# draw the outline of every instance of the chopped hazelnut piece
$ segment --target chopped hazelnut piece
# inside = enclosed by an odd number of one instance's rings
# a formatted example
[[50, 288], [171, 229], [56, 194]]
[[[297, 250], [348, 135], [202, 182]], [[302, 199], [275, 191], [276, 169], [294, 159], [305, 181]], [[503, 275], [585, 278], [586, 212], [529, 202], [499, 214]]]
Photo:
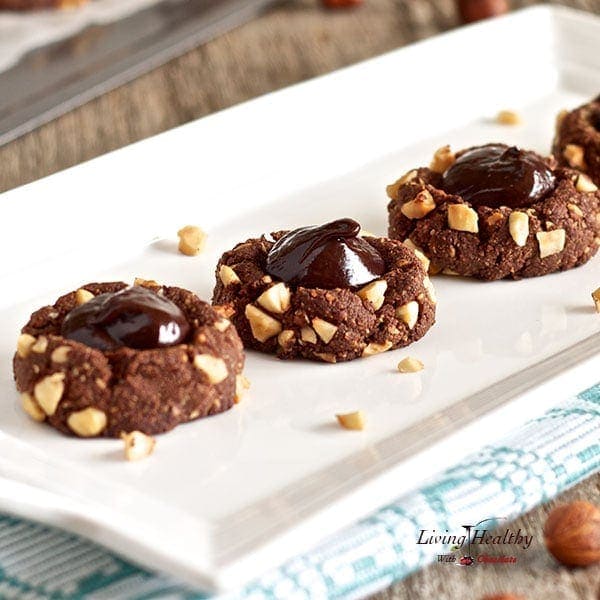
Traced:
[[22, 393], [21, 396], [21, 402], [23, 410], [34, 420], [40, 422], [45, 421], [46, 415], [34, 398], [28, 393]]
[[77, 290], [75, 298], [78, 305], [82, 305], [93, 299], [95, 297], [92, 293], [82, 288]]
[[357, 292], [358, 296], [367, 301], [373, 306], [374, 310], [379, 310], [382, 306], [385, 300], [385, 295], [388, 285], [385, 280], [376, 280], [366, 285]]
[[522, 122], [521, 116], [515, 111], [509, 110], [501, 110], [497, 115], [496, 119], [498, 123], [502, 125], [515, 126], [520, 125]]
[[17, 355], [21, 358], [27, 358], [33, 346], [36, 342], [36, 338], [34, 336], [25, 333], [20, 335], [17, 342]]
[[600, 312], [600, 287], [593, 292], [592, 293], [592, 298], [595, 304], [596, 310], [599, 314]]
[[220, 317], [224, 319], [230, 319], [236, 312], [234, 306], [230, 303], [222, 305], [213, 305], [213, 308]]
[[201, 253], [205, 247], [207, 235], [199, 227], [188, 225], [178, 231], [179, 243], [178, 248], [181, 253], [188, 256], [195, 256]]
[[585, 193], [589, 193], [598, 191], [598, 188], [588, 176], [583, 174], [580, 174], [577, 179], [576, 183], [576, 187], [577, 191]]
[[145, 278], [135, 277], [133, 286], [146, 287], [144, 288], [155, 289], [163, 287], [157, 281], [144, 279]]
[[320, 353], [316, 352], [315, 355], [325, 362], [326, 362], [334, 364], [338, 361], [337, 360], [335, 355], [330, 353]]
[[430, 261], [428, 257], [424, 253], [421, 248], [415, 245], [408, 237], [403, 243], [407, 248], [411, 249], [420, 261], [424, 267], [425, 271], [428, 271], [430, 266]]
[[301, 337], [302, 341], [314, 344], [318, 343], [317, 342], [317, 337], [315, 332], [310, 326], [306, 326], [301, 329]]
[[573, 203], [568, 203], [567, 206], [570, 212], [574, 214], [575, 216], [579, 217], [583, 217], [583, 212], [579, 206]]
[[418, 250], [422, 251], [410, 238], [406, 238], [403, 242], [403, 245], [412, 250]]
[[263, 342], [280, 333], [282, 329], [281, 323], [253, 305], [246, 305], [245, 315], [250, 324], [253, 335], [258, 341]]
[[412, 330], [416, 324], [418, 320], [419, 314], [419, 304], [415, 301], [411, 301], [401, 306], [396, 309], [396, 316], [400, 319]]
[[432, 161], [430, 165], [430, 170], [442, 174], [446, 172], [455, 162], [456, 158], [449, 145], [447, 145], [438, 149], [435, 153]]
[[417, 257], [423, 266], [424, 270], [428, 273], [431, 263], [430, 259], [420, 250], [415, 248], [414, 252]]
[[437, 298], [436, 296], [434, 287], [429, 277], [425, 277], [423, 281], [423, 284], [426, 290], [431, 301], [435, 304], [437, 303]]
[[92, 407], [87, 408], [76, 412], [71, 413], [67, 419], [67, 423], [70, 429], [76, 434], [81, 437], [92, 437], [100, 434], [105, 429], [107, 422], [106, 414], [102, 410]]
[[46, 352], [48, 344], [48, 339], [44, 336], [40, 336], [31, 348], [31, 351], [35, 353], [43, 354]]
[[509, 215], [509, 230], [510, 234], [517, 246], [524, 247], [529, 236], [529, 217], [526, 212], [514, 211]]
[[429, 275], [436, 275], [442, 272], [442, 267], [432, 262], [431, 261], [430, 266], [428, 272]]
[[215, 385], [220, 383], [226, 379], [228, 375], [228, 369], [223, 359], [207, 354], [199, 354], [194, 357], [194, 365], [196, 369], [204, 373], [208, 378], [210, 383]]
[[564, 229], [558, 229], [546, 232], [538, 232], [536, 235], [538, 241], [540, 253], [540, 258], [544, 258], [561, 252], [564, 249], [566, 241], [566, 233]]
[[567, 144], [563, 152], [564, 157], [572, 168], [576, 168], [582, 170], [586, 170], [585, 152], [584, 148], [578, 145], [574, 144]]
[[294, 330], [283, 330], [278, 336], [278, 344], [283, 347], [287, 346], [293, 342], [295, 335]]
[[133, 431], [128, 433], [122, 433], [120, 438], [124, 441], [125, 447], [125, 458], [129, 461], [136, 461], [144, 458], [153, 453], [157, 441], [151, 436], [145, 434], [139, 431]]
[[224, 286], [227, 287], [230, 285], [240, 283], [240, 280], [238, 276], [232, 268], [226, 265], [221, 265], [219, 272], [219, 276]]
[[428, 190], [422, 190], [416, 195], [414, 199], [409, 201], [402, 205], [401, 211], [408, 219], [420, 219], [424, 217], [436, 208], [436, 205], [431, 194]]
[[397, 368], [399, 372], [404, 373], [412, 373], [417, 372], [423, 370], [424, 366], [421, 361], [415, 358], [411, 357], [406, 357], [398, 363]]
[[498, 223], [504, 220], [504, 215], [500, 212], [495, 212], [488, 216], [486, 220], [489, 227], [492, 227]]
[[478, 215], [475, 210], [463, 204], [452, 204], [448, 206], [448, 224], [450, 228], [454, 230], [474, 233], [478, 233]]
[[231, 323], [227, 318], [220, 318], [219, 320], [215, 322], [214, 327], [220, 332], [224, 332], [230, 327]]
[[365, 357], [371, 356], [385, 352], [389, 350], [393, 345], [391, 341], [387, 341], [383, 343], [375, 343], [373, 342], [368, 344], [363, 351], [362, 356]]
[[55, 373], [46, 377], [37, 383], [34, 388], [34, 396], [39, 405], [49, 417], [54, 415], [63, 395], [65, 387], [64, 381], [65, 377], [65, 373]]
[[319, 336], [325, 344], [328, 344], [335, 335], [338, 329], [339, 328], [335, 325], [322, 319], [317, 317], [312, 320], [312, 325], [314, 329]]
[[239, 403], [247, 390], [250, 388], [250, 382], [244, 375], [240, 374], [236, 376], [236, 384], [234, 400], [235, 403]]
[[283, 283], [277, 283], [269, 288], [258, 297], [257, 303], [270, 312], [277, 314], [281, 314], [287, 311], [290, 307], [291, 295], [289, 288]]
[[52, 361], [59, 364], [66, 363], [68, 359], [68, 355], [71, 349], [70, 347], [66, 346], [59, 346], [52, 351], [51, 358]]
[[397, 197], [398, 191], [401, 186], [415, 179], [418, 174], [418, 170], [411, 170], [404, 175], [392, 184], [388, 185], [386, 189], [387, 194], [389, 198], [395, 200]]
[[336, 414], [336, 417], [340, 425], [344, 428], [350, 430], [363, 430], [365, 426], [365, 419], [364, 415], [362, 411], [351, 412], [353, 413], [340, 414]]

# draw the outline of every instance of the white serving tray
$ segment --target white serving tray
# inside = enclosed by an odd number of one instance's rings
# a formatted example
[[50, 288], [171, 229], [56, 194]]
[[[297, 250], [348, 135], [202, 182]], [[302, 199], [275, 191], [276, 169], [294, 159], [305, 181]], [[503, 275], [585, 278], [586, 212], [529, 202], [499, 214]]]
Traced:
[[[187, 287], [209, 299], [217, 257], [238, 241], [268, 231], [351, 216], [372, 232], [386, 233], [385, 185], [413, 166], [426, 164], [436, 148], [450, 141], [456, 148], [497, 139], [548, 152], [557, 111], [597, 94], [600, 88], [600, 19], [560, 9], [536, 8], [455, 32], [233, 108], [11, 192], [1, 197], [0, 263], [0, 509], [55, 524], [91, 538], [132, 559], [209, 589], [223, 589], [242, 583], [420, 484], [431, 476], [574, 392], [596, 383], [599, 377], [600, 321], [592, 309], [590, 292], [600, 285], [600, 258], [567, 273], [516, 282], [483, 283], [451, 277], [434, 278], [439, 298], [438, 322], [427, 336], [411, 348], [339, 365], [281, 361], [250, 352], [246, 363], [252, 390], [242, 403], [226, 414], [186, 425], [159, 439], [154, 456], [132, 465], [122, 460], [120, 441], [70, 439], [23, 416], [12, 381], [11, 360], [18, 331], [33, 309], [88, 281], [150, 278]], [[176, 254], [173, 232], [188, 222], [201, 224], [210, 234], [207, 252], [194, 260]], [[369, 426], [361, 433], [340, 430], [333, 414], [357, 409], [366, 412]], [[507, 106], [517, 108], [525, 118], [522, 128], [497, 126], [491, 117]], [[395, 369], [398, 360], [409, 353], [427, 365], [421, 373], [401, 376]]]

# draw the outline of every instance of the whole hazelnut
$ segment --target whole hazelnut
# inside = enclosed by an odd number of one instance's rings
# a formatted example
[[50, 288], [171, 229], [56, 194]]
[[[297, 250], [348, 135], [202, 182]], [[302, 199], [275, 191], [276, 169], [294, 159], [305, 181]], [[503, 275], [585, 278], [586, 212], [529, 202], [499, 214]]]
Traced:
[[509, 5], [508, 0], [458, 0], [458, 7], [460, 15], [465, 23], [469, 23], [505, 14], [509, 9]]
[[588, 566], [600, 561], [600, 508], [588, 502], [582, 501], [577, 501], [554, 508], [548, 517], [544, 529], [544, 539], [547, 549], [558, 561], [567, 566]]

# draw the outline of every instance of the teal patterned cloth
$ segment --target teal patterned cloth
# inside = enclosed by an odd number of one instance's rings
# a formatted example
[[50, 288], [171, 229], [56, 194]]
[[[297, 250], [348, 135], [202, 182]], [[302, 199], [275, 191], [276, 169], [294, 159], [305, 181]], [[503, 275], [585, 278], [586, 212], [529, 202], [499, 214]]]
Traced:
[[[406, 496], [322, 543], [312, 551], [263, 576], [242, 589], [218, 600], [308, 600], [363, 597], [398, 580], [434, 559], [440, 552], [440, 546], [417, 545], [420, 529], [459, 530], [463, 524], [492, 515], [515, 517], [600, 470], [600, 384], [527, 423], [497, 444], [484, 448], [425, 485], [417, 492]], [[0, 598], [24, 600], [60, 599], [118, 600], [169, 599], [199, 599], [207, 597], [169, 579], [140, 569], [91, 543], [61, 531], [8, 516], [0, 516]]]

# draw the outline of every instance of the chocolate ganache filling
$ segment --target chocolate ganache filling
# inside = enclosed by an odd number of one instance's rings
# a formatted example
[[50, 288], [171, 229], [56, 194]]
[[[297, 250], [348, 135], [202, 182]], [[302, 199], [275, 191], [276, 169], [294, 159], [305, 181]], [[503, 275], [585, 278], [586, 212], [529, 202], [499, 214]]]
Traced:
[[384, 274], [386, 269], [384, 259], [375, 248], [359, 236], [360, 224], [351, 219], [341, 219], [319, 226], [305, 227], [289, 232], [276, 242], [267, 256], [266, 270], [269, 275], [296, 286], [327, 289], [359, 287], [370, 282]]
[[136, 349], [151, 349], [171, 346], [184, 342], [190, 330], [190, 326], [184, 314], [178, 306], [169, 300], [145, 288], [136, 286], [113, 293], [107, 293], [99, 295], [68, 313], [63, 323], [61, 334], [65, 337], [104, 351], [115, 350], [124, 346]]
[[448, 193], [458, 195], [475, 207], [484, 206], [495, 208], [502, 206], [514, 208], [527, 207], [543, 199], [554, 189], [556, 180], [552, 171], [542, 158], [535, 153], [502, 144], [489, 144], [466, 150], [446, 172], [443, 177], [443, 189]]

